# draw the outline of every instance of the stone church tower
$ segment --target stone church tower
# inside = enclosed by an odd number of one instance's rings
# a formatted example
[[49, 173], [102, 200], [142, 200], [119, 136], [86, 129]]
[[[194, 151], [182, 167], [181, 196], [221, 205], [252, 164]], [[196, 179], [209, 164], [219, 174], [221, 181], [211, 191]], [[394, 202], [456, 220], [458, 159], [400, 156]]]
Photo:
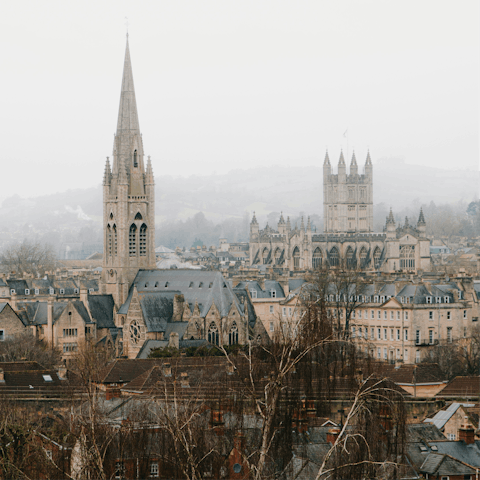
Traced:
[[130, 287], [139, 269], [156, 269], [155, 254], [154, 179], [150, 156], [145, 164], [142, 136], [140, 132], [128, 41], [128, 35], [127, 39], [116, 135], [114, 139], [112, 168], [108, 156], [106, 163], [103, 184], [103, 213], [104, 235], [103, 267], [100, 292], [112, 294], [118, 308], [125, 302]]
[[364, 169], [364, 174], [359, 174], [355, 153], [352, 157], [349, 174], [347, 174], [344, 157], [342, 151], [338, 164], [338, 173], [333, 175], [327, 151], [323, 167], [324, 195], [324, 233], [368, 233], [373, 231], [373, 168], [369, 152], [368, 153]]

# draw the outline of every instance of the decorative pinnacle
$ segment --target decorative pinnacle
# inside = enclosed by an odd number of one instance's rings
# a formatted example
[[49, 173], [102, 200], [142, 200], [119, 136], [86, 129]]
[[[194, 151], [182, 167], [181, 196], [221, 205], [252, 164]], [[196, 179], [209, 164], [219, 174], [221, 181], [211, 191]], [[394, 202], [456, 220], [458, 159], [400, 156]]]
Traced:
[[353, 152], [351, 163], [351, 166], [357, 166], [357, 160], [356, 162], [355, 152]]
[[255, 212], [254, 210], [252, 219], [251, 224], [257, 225], [258, 223], [256, 217]]
[[281, 212], [281, 215], [279, 220], [279, 224], [283, 224], [281, 225], [285, 224], [285, 221], [283, 216], [283, 212]]
[[308, 216], [307, 225], [307, 231], [310, 231], [311, 229], [311, 225], [310, 216]]
[[420, 212], [419, 218], [417, 224], [417, 225], [424, 226], [426, 225], [426, 223], [423, 212], [423, 210], [421, 207]]
[[395, 222], [392, 210], [392, 208], [390, 208], [390, 212], [387, 218], [386, 225], [391, 224], [395, 225]]
[[330, 162], [328, 153], [328, 149], [326, 152], [324, 163], [324, 166], [330, 166]]
[[340, 158], [338, 163], [339, 167], [340, 165], [345, 166], [345, 162], [343, 154], [343, 150], [341, 150]]
[[369, 151], [368, 150], [367, 157], [365, 165], [368, 166], [366, 165], [371, 166], [372, 164], [371, 159]]

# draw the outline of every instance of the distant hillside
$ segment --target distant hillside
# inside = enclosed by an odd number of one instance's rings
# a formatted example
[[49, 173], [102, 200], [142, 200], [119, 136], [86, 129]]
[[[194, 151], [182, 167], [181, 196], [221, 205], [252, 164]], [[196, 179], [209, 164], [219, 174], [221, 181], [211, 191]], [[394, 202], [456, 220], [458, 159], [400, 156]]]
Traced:
[[[227, 174], [183, 177], [159, 176], [156, 180], [156, 204], [157, 226], [164, 221], [185, 220], [201, 210], [207, 219], [218, 222], [229, 217], [242, 218], [247, 211], [249, 216], [254, 209], [261, 220], [271, 212], [283, 211], [285, 215], [297, 216], [303, 212], [307, 215], [322, 215], [322, 199], [323, 191], [322, 164], [312, 167], [260, 167], [248, 170], [233, 170]], [[470, 202], [478, 192], [480, 173], [476, 171], [444, 170], [406, 164], [400, 160], [388, 159], [374, 163], [374, 204], [384, 204], [383, 208], [391, 206], [396, 210], [410, 205], [434, 202], [438, 204], [462, 201]], [[0, 210], [0, 228], [29, 224], [64, 226], [92, 221], [100, 225], [102, 212], [102, 191], [99, 187], [80, 189], [25, 199], [17, 195], [6, 199]]]

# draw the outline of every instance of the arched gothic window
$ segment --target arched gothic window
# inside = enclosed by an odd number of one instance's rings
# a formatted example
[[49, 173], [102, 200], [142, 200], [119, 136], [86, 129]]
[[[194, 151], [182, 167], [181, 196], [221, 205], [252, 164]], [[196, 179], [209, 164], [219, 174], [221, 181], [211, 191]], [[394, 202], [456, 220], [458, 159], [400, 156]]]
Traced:
[[136, 246], [137, 238], [136, 240], [137, 234], [137, 228], [135, 224], [130, 225], [129, 234], [129, 256], [136, 256], [137, 250]]
[[265, 264], [267, 263], [268, 253], [268, 249], [269, 248], [265, 247], [262, 252], [262, 258], [263, 264]]
[[374, 251], [373, 257], [374, 261], [374, 268], [376, 269], [380, 267], [380, 262], [381, 252], [379, 247], [377, 246]]
[[355, 265], [355, 260], [354, 253], [353, 249], [349, 246], [347, 249], [346, 254], [347, 268], [353, 268]]
[[238, 343], [238, 329], [236, 323], [237, 322], [233, 322], [232, 326], [229, 333], [229, 345], [239, 344]]
[[140, 212], [137, 212], [136, 217], [135, 215], [135, 220], [142, 220], [143, 218]]
[[367, 256], [367, 251], [365, 247], [362, 247], [360, 251], [360, 256], [359, 254], [360, 260], [360, 267], [363, 268], [365, 267]]
[[400, 245], [400, 269], [411, 270], [415, 269], [415, 245]]
[[137, 154], [137, 150], [135, 150], [134, 153], [134, 167], [138, 167], [138, 161]]
[[313, 253], [312, 263], [312, 267], [315, 269], [316, 269], [322, 266], [323, 256], [320, 248], [318, 246]]
[[293, 251], [294, 269], [299, 269], [300, 267], [300, 252], [298, 248], [299, 247], [295, 247], [294, 251]]
[[113, 226], [113, 255], [116, 256], [117, 254], [117, 243], [118, 245], [117, 229], [115, 223]]
[[275, 251], [274, 257], [275, 259], [275, 264], [278, 265], [280, 261], [281, 253], [280, 248], [277, 248]]
[[219, 334], [218, 329], [215, 323], [213, 322], [209, 325], [208, 332], [208, 342], [215, 345], [219, 346]]
[[110, 256], [112, 255], [112, 231], [110, 225], [108, 225], [107, 228], [107, 255]]
[[330, 252], [330, 255], [329, 262], [331, 266], [339, 266], [339, 252], [337, 248], [335, 247], [333, 247]]
[[146, 256], [147, 233], [147, 226], [143, 223], [140, 229], [139, 240], [139, 250], [140, 256]]

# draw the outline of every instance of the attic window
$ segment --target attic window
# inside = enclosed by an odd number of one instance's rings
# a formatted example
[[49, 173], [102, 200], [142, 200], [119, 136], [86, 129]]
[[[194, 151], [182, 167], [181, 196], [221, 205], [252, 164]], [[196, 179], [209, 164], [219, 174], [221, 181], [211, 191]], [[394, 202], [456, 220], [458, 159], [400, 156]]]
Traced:
[[445, 303], [449, 303], [450, 298], [447, 296], [444, 298]]
[[275, 290], [271, 290], [271, 298], [276, 298], [276, 292]]
[[432, 302], [432, 297], [428, 296], [426, 298], [426, 302], [427, 304], [431, 304]]
[[145, 284], [145, 288], [146, 288], [150, 285], [149, 284], [147, 281]]
[[190, 282], [189, 287], [190, 288], [192, 288], [194, 283], [195, 282]]
[[227, 284], [225, 282], [223, 288], [227, 288]]
[[15, 294], [15, 289], [11, 289], [10, 292], [11, 294]]
[[165, 282], [165, 288], [167, 288], [169, 284], [167, 283], [169, 282]]
[[30, 290], [29, 289], [25, 289], [25, 295], [29, 295], [30, 294]]
[[60, 294], [65, 294], [65, 289], [60, 289]]
[[42, 375], [45, 382], [52, 382], [53, 380], [51, 376], [52, 375], [44, 374], [46, 375]]
[[210, 282], [209, 287], [210, 288], [212, 288], [213, 284], [213, 282]]
[[54, 289], [53, 288], [49, 288], [49, 294], [52, 295], [54, 294]]
[[78, 294], [79, 293], [79, 289], [77, 288], [74, 289], [74, 294]]
[[421, 452], [426, 452], [428, 450], [426, 446], [422, 445], [419, 446]]
[[431, 450], [434, 451], [438, 451], [438, 447], [435, 445], [431, 445]]
[[87, 291], [91, 294], [95, 291], [93, 290], [95, 289], [91, 288]]
[[39, 294], [39, 290], [37, 287], [35, 290], [35, 295], [38, 295]]
[[159, 282], [155, 282], [155, 283], [154, 287], [157, 288], [159, 284]]
[[199, 288], [202, 288], [203, 286], [203, 282], [200, 282], [199, 284]]

